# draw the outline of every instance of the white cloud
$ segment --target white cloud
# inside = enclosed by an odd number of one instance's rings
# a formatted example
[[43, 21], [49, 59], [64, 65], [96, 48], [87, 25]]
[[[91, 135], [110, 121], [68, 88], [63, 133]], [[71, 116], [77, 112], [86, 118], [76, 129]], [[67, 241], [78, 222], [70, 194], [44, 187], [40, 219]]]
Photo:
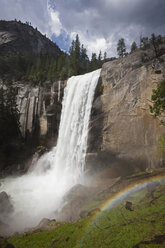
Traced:
[[89, 39], [84, 36], [83, 37], [80, 33], [80, 39], [87, 49], [89, 55], [90, 57], [92, 53], [94, 53], [98, 54], [100, 50], [101, 50], [103, 54], [106, 50], [107, 52], [108, 47], [108, 43], [106, 39], [104, 38], [98, 38], [96, 37], [92, 39]]
[[113, 56], [116, 55], [116, 45], [119, 38], [124, 37], [128, 48], [135, 39], [138, 43], [139, 41], [140, 34], [145, 35], [149, 35], [154, 32], [164, 34], [165, 22], [165, 4], [164, 0], [86, 0], [11, 0], [0, 0], [0, 15], [2, 19], [10, 20], [16, 18], [24, 22], [27, 21], [31, 22], [34, 27], [36, 27], [44, 34], [46, 33], [48, 37], [51, 37], [53, 33], [57, 37], [65, 33], [65, 35], [69, 35], [71, 39], [73, 38], [75, 33], [79, 34], [81, 43], [85, 45], [88, 50], [89, 55], [93, 52], [99, 53], [99, 50], [107, 51], [109, 56]]
[[139, 43], [140, 34], [149, 36], [152, 32], [159, 33], [164, 32], [165, 20], [165, 4], [164, 0], [123, 0], [74, 0], [50, 0], [55, 3], [55, 10], [60, 13], [60, 20], [62, 27], [72, 38], [74, 33], [78, 33], [81, 41], [87, 48], [90, 55], [92, 51], [98, 53], [100, 49], [103, 50], [107, 50], [109, 56], [116, 56], [116, 47], [118, 40], [122, 37], [124, 38], [128, 49], [134, 40]]
[[57, 11], [55, 11], [51, 8], [50, 7], [49, 5], [47, 9], [49, 14], [50, 19], [49, 24], [51, 31], [51, 36], [53, 33], [57, 36], [59, 36], [61, 33], [62, 29], [62, 25], [60, 21], [59, 14]]

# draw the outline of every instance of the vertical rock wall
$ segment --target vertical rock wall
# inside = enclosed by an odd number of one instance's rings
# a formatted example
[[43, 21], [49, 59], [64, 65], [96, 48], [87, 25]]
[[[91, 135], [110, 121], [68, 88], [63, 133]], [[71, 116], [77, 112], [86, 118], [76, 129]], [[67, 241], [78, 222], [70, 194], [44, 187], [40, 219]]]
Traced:
[[61, 112], [61, 106], [64, 86], [64, 82], [60, 81], [51, 85], [47, 83], [43, 86], [37, 86], [35, 87], [28, 85], [17, 84], [16, 86], [18, 90], [17, 101], [18, 108], [20, 112], [20, 120], [21, 128], [20, 126], [21, 132], [23, 137], [30, 136], [39, 135], [41, 139], [42, 137], [53, 138], [57, 138]]

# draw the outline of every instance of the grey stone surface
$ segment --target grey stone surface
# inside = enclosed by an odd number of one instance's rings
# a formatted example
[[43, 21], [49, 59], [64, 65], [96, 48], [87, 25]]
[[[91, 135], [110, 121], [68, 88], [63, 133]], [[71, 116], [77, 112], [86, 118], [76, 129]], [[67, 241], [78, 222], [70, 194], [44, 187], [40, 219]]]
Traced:
[[[97, 118], [102, 120], [100, 127], [101, 143], [97, 152], [102, 151], [107, 151], [116, 155], [119, 159], [135, 160], [144, 164], [146, 168], [152, 168], [161, 165], [162, 160], [157, 156], [158, 140], [165, 131], [165, 127], [161, 126], [158, 119], [153, 119], [149, 109], [149, 105], [152, 105], [151, 99], [152, 91], [165, 76], [165, 58], [164, 54], [159, 60], [154, 59], [154, 55], [152, 50], [145, 51], [139, 50], [124, 58], [105, 63], [102, 69], [101, 75], [103, 87], [103, 94], [99, 96], [99, 100], [95, 99], [94, 106], [98, 113], [95, 117], [97, 126], [99, 127], [99, 123], [97, 123]], [[149, 60], [146, 64], [143, 61], [144, 53]], [[94, 143], [98, 141], [98, 136], [96, 134]], [[100, 112], [98, 112], [98, 106], [100, 106]]]
[[[40, 136], [45, 136], [52, 137], [57, 136], [60, 119], [61, 111], [61, 105], [63, 94], [64, 86], [64, 82], [60, 81], [53, 84], [48, 83], [43, 86], [38, 86], [34, 87], [30, 85], [23, 85], [16, 82], [15, 86], [18, 90], [17, 99], [17, 104], [20, 114], [20, 121], [21, 127], [20, 127], [23, 138], [28, 134], [32, 135], [36, 128], [39, 128], [40, 132]], [[59, 89], [58, 84], [61, 85], [59, 93]]]

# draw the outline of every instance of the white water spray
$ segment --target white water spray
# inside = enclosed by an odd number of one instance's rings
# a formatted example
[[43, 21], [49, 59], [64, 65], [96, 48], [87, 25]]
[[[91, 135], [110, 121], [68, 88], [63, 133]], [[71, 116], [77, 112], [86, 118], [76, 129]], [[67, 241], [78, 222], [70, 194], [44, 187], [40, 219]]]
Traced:
[[[11, 229], [10, 231], [19, 231], [36, 225], [40, 222], [42, 218], [55, 218], [55, 212], [61, 205], [63, 195], [73, 186], [82, 179], [84, 169], [85, 157], [87, 148], [88, 128], [92, 104], [95, 90], [101, 70], [100, 69], [93, 72], [80, 76], [76, 76], [69, 79], [67, 83], [67, 87], [65, 88], [59, 132], [57, 147], [50, 152], [41, 157], [33, 168], [28, 174], [15, 178], [6, 178], [2, 183], [0, 191], [4, 191], [11, 196], [14, 207], [14, 213], [9, 217], [8, 221]], [[7, 218], [4, 218], [0, 215], [2, 221], [6, 222]]]

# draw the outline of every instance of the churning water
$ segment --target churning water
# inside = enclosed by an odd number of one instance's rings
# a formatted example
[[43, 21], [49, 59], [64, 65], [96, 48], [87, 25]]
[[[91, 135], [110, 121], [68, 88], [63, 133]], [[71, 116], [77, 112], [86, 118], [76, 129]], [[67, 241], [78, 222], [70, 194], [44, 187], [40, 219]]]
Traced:
[[14, 212], [9, 216], [0, 216], [1, 221], [9, 224], [11, 231], [19, 231], [36, 225], [40, 222], [42, 218], [55, 218], [55, 212], [60, 208], [63, 196], [70, 188], [83, 179], [83, 175], [86, 152], [87, 148], [88, 128], [92, 104], [95, 90], [100, 74], [100, 69], [84, 75], [71, 77], [68, 81], [65, 89], [62, 110], [57, 146], [48, 153], [42, 156], [36, 163], [32, 170], [25, 175], [15, 178], [6, 178], [1, 184], [0, 191], [4, 191], [11, 196], [13, 207], [14, 205]]

